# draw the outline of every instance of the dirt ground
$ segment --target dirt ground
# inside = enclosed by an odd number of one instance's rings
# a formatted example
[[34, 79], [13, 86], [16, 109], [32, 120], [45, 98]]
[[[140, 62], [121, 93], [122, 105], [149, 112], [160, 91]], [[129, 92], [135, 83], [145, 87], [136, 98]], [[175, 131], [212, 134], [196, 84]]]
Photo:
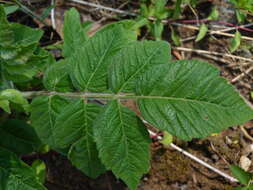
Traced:
[[[138, 190], [229, 190], [238, 184], [232, 183], [215, 173], [188, 158], [179, 152], [169, 147], [164, 147], [154, 139], [151, 146], [152, 154], [151, 168], [148, 174], [143, 177]], [[175, 144], [222, 171], [231, 175], [228, 168], [230, 164], [242, 164], [242, 157], [246, 157], [251, 161], [253, 157], [251, 146], [253, 142], [249, 136], [253, 136], [253, 123], [249, 122], [243, 126], [234, 126], [223, 132], [201, 140], [195, 139], [190, 142], [183, 142], [177, 139], [173, 140]], [[52, 151], [46, 154], [38, 155], [28, 158], [24, 156], [24, 160], [28, 163], [35, 159], [40, 159], [46, 162], [47, 168], [47, 178], [46, 185], [49, 190], [123, 190], [128, 188], [121, 181], [116, 179], [110, 171], [96, 179], [90, 179], [74, 168], [68, 160], [64, 156]], [[21, 13], [15, 13], [10, 19], [35, 27], [41, 27], [46, 31], [41, 43], [44, 45], [55, 43], [61, 39], [61, 31], [63, 20], [63, 14], [66, 9], [75, 6], [82, 14], [82, 20], [90, 20], [95, 22], [94, 31], [105, 24], [115, 20], [116, 15], [107, 11], [99, 10], [73, 3], [63, 1], [57, 1], [56, 16], [56, 23], [57, 27], [55, 31], [51, 28], [51, 20], [47, 18], [48, 27], [42, 24]], [[251, 93], [253, 81], [251, 72], [246, 72], [250, 67], [250, 65], [245, 65], [243, 61], [236, 60], [231, 58], [214, 56], [190, 52], [183, 52], [174, 49], [172, 52], [174, 59], [201, 59], [206, 61], [219, 67], [223, 76], [236, 87], [245, 98], [252, 102]], [[191, 37], [197, 34], [197, 31], [180, 27], [175, 27], [181, 38], [185, 40], [181, 46], [193, 49], [198, 49], [223, 53], [228, 53], [229, 42], [229, 38], [218, 35], [213, 35], [205, 37], [206, 38], [197, 44], [194, 40], [186, 40]], [[218, 0], [201, 1], [196, 9], [200, 19], [207, 16], [211, 6], [214, 5], [220, 10], [220, 19], [225, 22], [235, 23], [235, 15], [232, 14], [230, 6], [226, 1]], [[101, 5], [135, 12], [138, 8], [138, 1], [116, 0], [100, 0], [94, 1], [90, 0], [90, 2], [100, 3]], [[252, 58], [252, 48], [243, 48], [236, 54], [243, 57]], [[187, 8], [182, 15], [183, 19], [195, 19], [194, 14]], [[43, 3], [29, 5], [32, 6], [38, 6], [36, 10], [39, 15], [48, 4], [44, 2]], [[169, 40], [169, 27], [166, 27], [164, 34], [164, 40]], [[243, 32], [242, 35], [253, 37], [253, 32]], [[246, 47], [249, 42], [244, 41], [242, 47]], [[247, 171], [253, 171], [252, 163]], [[57, 52], [54, 52], [57, 58]]]

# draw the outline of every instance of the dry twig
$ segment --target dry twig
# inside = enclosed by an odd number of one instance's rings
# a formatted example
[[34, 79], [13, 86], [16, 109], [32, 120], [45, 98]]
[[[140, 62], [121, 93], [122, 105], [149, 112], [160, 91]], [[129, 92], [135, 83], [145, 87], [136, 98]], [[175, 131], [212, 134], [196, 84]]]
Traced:
[[253, 142], [253, 137], [249, 135], [245, 128], [243, 127], [245, 126], [240, 126], [241, 131], [243, 132], [244, 136]]
[[253, 70], [253, 66], [249, 68], [244, 72], [237, 76], [233, 79], [232, 78], [231, 83], [235, 83], [236, 82], [243, 77], [248, 74]]
[[199, 54], [209, 54], [219, 56], [229, 57], [235, 59], [237, 59], [253, 63], [253, 59], [243, 57], [239, 56], [231, 55], [233, 54], [222, 53], [210, 51], [196, 49], [192, 49], [183, 47], [174, 47], [172, 48], [180, 51], [191, 52], [193, 52]]
[[[206, 167], [216, 173], [222, 176], [232, 182], [238, 182], [238, 180], [221, 171], [216, 168], [215, 168], [207, 163], [200, 159], [188, 152], [182, 149], [176, 145], [172, 143], [171, 142], [170, 147], [171, 147], [176, 150], [180, 152], [191, 159]], [[157, 134], [149, 130], [150, 135], [154, 136], [155, 135], [157, 136]], [[161, 140], [162, 138], [161, 136], [156, 137]]]

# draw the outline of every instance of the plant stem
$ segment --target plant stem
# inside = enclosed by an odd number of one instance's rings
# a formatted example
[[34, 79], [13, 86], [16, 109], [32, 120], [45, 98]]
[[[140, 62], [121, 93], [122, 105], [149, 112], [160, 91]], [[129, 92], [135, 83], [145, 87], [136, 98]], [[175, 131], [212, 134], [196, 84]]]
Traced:
[[103, 93], [96, 93], [78, 92], [69, 92], [65, 93], [61, 92], [57, 92], [51, 91], [53, 92], [45, 91], [29, 91], [25, 92], [22, 92], [23, 96], [26, 98], [33, 98], [37, 96], [51, 96], [56, 95], [68, 97], [77, 98], [90, 98], [107, 99], [135, 99], [139, 97], [140, 96], [136, 96], [133, 94], [121, 94]]

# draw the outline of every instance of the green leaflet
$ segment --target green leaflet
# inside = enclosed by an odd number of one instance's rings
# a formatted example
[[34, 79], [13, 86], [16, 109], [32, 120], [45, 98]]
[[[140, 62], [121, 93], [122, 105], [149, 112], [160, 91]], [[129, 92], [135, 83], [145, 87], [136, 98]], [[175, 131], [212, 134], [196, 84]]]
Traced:
[[[72, 145], [70, 150], [68, 154], [68, 157], [74, 166], [75, 166], [83, 172], [83, 173], [92, 178], [95, 178], [106, 171], [105, 167], [104, 166], [101, 162], [98, 156], [98, 153], [95, 142], [94, 143], [93, 135], [86, 135], [80, 139], [75, 143]], [[90, 126], [87, 128], [91, 128]]]
[[41, 144], [41, 143], [37, 135], [32, 127], [25, 122], [21, 120], [7, 120], [7, 121], [0, 125], [0, 131], [1, 136], [0, 141], [0, 148], [4, 148], [17, 154], [17, 155], [28, 154], [38, 149]]
[[2, 108], [5, 112], [10, 113], [11, 113], [9, 102], [8, 100], [0, 100], [0, 108]]
[[100, 110], [100, 106], [99, 106], [95, 104], [89, 104], [85, 103], [83, 99], [78, 99], [73, 103], [68, 105], [65, 109], [57, 118], [55, 126], [55, 137], [57, 144], [59, 148], [65, 148], [74, 143], [79, 139], [84, 136], [88, 135], [90, 130], [89, 127], [91, 127], [93, 120], [96, 116]]
[[168, 43], [161, 41], [162, 42], [144, 41], [142, 42], [134, 42], [117, 52], [116, 55], [111, 57], [110, 61], [112, 64], [109, 71], [109, 85], [112, 91], [116, 93], [121, 92], [133, 92], [135, 88], [136, 79], [149, 68], [155, 65], [166, 63], [171, 59], [170, 54], [170, 48]]
[[15, 154], [6, 150], [7, 149], [0, 148], [0, 175], [1, 177], [0, 190], [46, 190], [46, 188], [42, 186], [42, 184], [37, 180], [36, 175], [33, 169], [20, 160], [19, 159]]
[[0, 5], [0, 46], [5, 46], [10, 45], [13, 41], [13, 31], [9, 30], [10, 26], [10, 24], [8, 23], [4, 9], [2, 5]]
[[64, 19], [64, 24], [63, 31], [64, 37], [63, 54], [65, 58], [70, 56], [76, 51], [84, 45], [88, 38], [85, 33], [82, 27], [80, 19], [80, 16], [77, 10], [73, 8], [72, 8], [66, 12]]
[[111, 30], [116, 27], [121, 27], [125, 30], [125, 34], [126, 39], [129, 39], [129, 41], [133, 41], [137, 40], [138, 28], [139, 28], [144, 24], [136, 22], [135, 20], [130, 20], [130, 19], [128, 20], [123, 20], [106, 25], [96, 32], [96, 35], [98, 35], [98, 34], [106, 31], [107, 30]]
[[231, 173], [232, 171], [233, 176], [235, 176], [241, 184], [246, 185], [248, 185], [250, 181], [251, 179], [252, 181], [253, 177], [251, 173], [245, 171], [241, 168], [240, 167], [235, 165], [231, 165], [230, 167]]
[[57, 147], [57, 145], [55, 142], [54, 132], [55, 128], [55, 121], [57, 116], [64, 110], [66, 105], [67, 105], [71, 102], [65, 98], [58, 96], [41, 96], [34, 99], [33, 100], [31, 104], [31, 124], [34, 128], [42, 142], [49, 145], [53, 147]]
[[132, 111], [125, 107], [120, 104], [117, 100], [112, 100], [114, 101], [109, 102], [101, 113], [98, 117], [96, 122], [93, 127], [95, 138], [99, 152], [99, 155], [102, 161], [102, 163], [118, 177], [122, 179], [128, 186], [132, 190], [136, 188], [142, 175], [148, 171], [149, 167], [150, 154], [149, 153], [149, 145], [150, 141], [148, 133], [144, 126], [138, 118]]
[[27, 100], [23, 97], [22, 93], [17, 90], [13, 89], [8, 89], [0, 91], [0, 97], [1, 103], [0, 107], [4, 109], [6, 112], [10, 113], [9, 102], [17, 104], [22, 106], [25, 111], [25, 112], [29, 112], [29, 104]]
[[14, 44], [12, 45], [16, 46], [16, 45], [25, 47], [30, 45], [33, 44], [37, 44], [42, 36], [43, 35], [43, 31], [39, 29], [34, 29], [24, 25], [13, 23], [15, 24], [11, 24], [11, 30], [13, 31], [14, 35]]
[[232, 53], [238, 49], [240, 45], [241, 41], [241, 35], [239, 31], [236, 31], [234, 38], [232, 38], [230, 45], [230, 50]]
[[65, 60], [61, 60], [61, 61], [56, 62], [48, 67], [44, 75], [43, 79], [43, 83], [46, 89], [50, 90], [51, 91], [68, 92], [73, 91], [74, 88], [71, 81], [69, 74], [69, 64], [67, 64]]
[[164, 139], [160, 140], [160, 143], [164, 145], [165, 146], [166, 146], [170, 145], [173, 141], [173, 136], [169, 133], [165, 131], [163, 133], [163, 138]]
[[19, 8], [19, 6], [15, 5], [10, 5], [8, 6], [4, 6], [4, 10], [6, 15], [8, 15], [18, 10]]
[[23, 63], [19, 64], [21, 60], [21, 59], [15, 61], [15, 59], [7, 60], [4, 62], [2, 68], [4, 76], [7, 80], [10, 80], [17, 83], [24, 82], [26, 82], [32, 79], [34, 75], [35, 75], [40, 71], [44, 71], [46, 65], [50, 64], [51, 62], [55, 62], [54, 59], [51, 54], [43, 49], [39, 48], [37, 48], [27, 60], [24, 56]]
[[64, 110], [57, 118], [56, 120], [54, 137], [56, 141], [56, 145], [60, 148], [65, 148], [71, 146], [68, 156], [74, 165], [82, 171], [87, 175], [94, 178], [96, 177], [105, 171], [104, 167], [98, 158], [98, 154], [97, 152], [95, 143], [93, 139], [93, 122], [97, 115], [101, 111], [101, 106], [91, 103], [88, 104], [84, 102], [85, 101], [81, 99], [74, 102], [76, 103], [69, 104]]
[[207, 18], [207, 19], [212, 20], [217, 20], [219, 17], [219, 12], [216, 7], [213, 7], [211, 12]]
[[6, 20], [6, 16], [4, 13], [2, 5], [0, 8], [1, 15], [0, 16], [1, 23], [0, 21], [0, 60], [2, 73], [2, 77], [8, 80], [19, 83], [21, 82], [25, 82], [32, 79], [35, 74], [36, 74], [44, 68], [46, 64], [53, 60], [53, 57], [46, 51], [38, 47], [39, 41], [43, 34], [43, 31], [38, 29], [33, 29], [29, 27], [19, 24], [14, 23], [10, 23]]
[[40, 183], [44, 184], [46, 181], [46, 165], [43, 161], [39, 160], [35, 160], [32, 164], [31, 168], [32, 167], [35, 171], [37, 176], [38, 181], [40, 181]]
[[185, 140], [190, 140], [193, 138], [200, 138], [208, 136], [212, 133], [216, 133], [230, 126], [241, 124], [249, 120], [253, 117], [253, 111], [238, 94], [234, 89], [233, 86], [228, 84], [227, 81], [220, 77], [217, 69], [204, 62], [190, 60], [192, 61], [177, 61], [166, 64], [155, 66], [139, 78], [137, 86], [138, 104], [141, 112], [145, 120], [156, 127], [162, 130], [166, 130], [173, 135]]
[[162, 38], [162, 34], [164, 30], [164, 25], [161, 20], [158, 20], [152, 25], [151, 32], [154, 36], [157, 41], [161, 40]]
[[120, 49], [126, 45], [129, 41], [128, 36], [125, 31], [121, 26], [116, 26], [106, 30], [105, 30], [96, 34], [86, 42], [84, 46], [78, 50], [75, 54], [68, 59], [70, 66], [71, 77], [74, 87], [82, 91], [102, 92], [107, 90], [107, 69], [111, 62], [107, 61], [109, 57], [113, 55]]
[[194, 40], [197, 42], [203, 39], [208, 31], [208, 27], [204, 24], [201, 24], [199, 31], [199, 32], [196, 39]]

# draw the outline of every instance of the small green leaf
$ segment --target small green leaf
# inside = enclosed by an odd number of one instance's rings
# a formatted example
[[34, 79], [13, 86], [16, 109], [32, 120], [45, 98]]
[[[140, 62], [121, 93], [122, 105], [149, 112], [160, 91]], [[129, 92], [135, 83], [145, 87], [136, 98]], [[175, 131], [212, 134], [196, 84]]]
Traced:
[[239, 23], [243, 23], [245, 20], [247, 16], [247, 15], [239, 10], [237, 10], [235, 11], [237, 20]]
[[162, 36], [162, 33], [164, 29], [164, 27], [163, 23], [159, 20], [158, 20], [154, 23], [153, 28], [153, 32], [154, 36], [157, 41], [161, 40]]
[[231, 165], [230, 167], [231, 173], [232, 171], [233, 176], [237, 178], [241, 184], [246, 185], [248, 185], [249, 182], [252, 178], [253, 177], [251, 173], [245, 171], [241, 168], [240, 167], [235, 165]]
[[143, 17], [148, 18], [149, 14], [149, 11], [146, 3], [141, 3], [140, 8], [140, 12]]
[[19, 6], [15, 5], [9, 5], [11, 6], [6, 6], [5, 5], [4, 10], [6, 14], [7, 15], [8, 15], [12, 13], [13, 13], [19, 9]]
[[38, 181], [42, 184], [44, 184], [46, 179], [46, 166], [44, 162], [40, 160], [35, 160], [32, 164], [32, 166], [31, 166], [35, 171]]
[[180, 37], [171, 26], [171, 38], [176, 46], [179, 46], [181, 44]]
[[0, 174], [1, 178], [0, 189], [3, 190], [46, 190], [46, 188], [37, 180], [35, 171], [30, 167], [19, 159], [15, 154], [6, 150], [7, 149], [0, 148]]
[[182, 0], [176, 0], [176, 3], [173, 14], [173, 19], [178, 19], [181, 13], [181, 8]]
[[116, 177], [121, 178], [128, 186], [132, 190], [136, 189], [137, 186], [142, 175], [148, 171], [149, 167], [150, 156], [149, 149], [149, 145], [150, 141], [148, 133], [145, 127], [138, 117], [130, 110], [126, 107], [123, 106], [115, 100], [108, 103], [98, 117], [93, 127], [95, 139], [101, 160], [108, 170], [112, 170]]
[[231, 53], [232, 53], [238, 49], [240, 45], [241, 41], [241, 35], [239, 31], [236, 31], [234, 38], [232, 38], [230, 45], [230, 49]]
[[34, 29], [30, 27], [23, 25], [14, 23], [12, 24], [11, 25], [11, 30], [13, 31], [14, 35], [14, 43], [15, 45], [24, 46], [22, 47], [28, 46], [32, 44], [38, 44], [43, 34], [43, 31], [40, 29]]
[[19, 155], [28, 154], [33, 152], [37, 150], [41, 144], [41, 143], [37, 135], [32, 127], [25, 122], [21, 120], [7, 120], [7, 121], [0, 125], [0, 132], [1, 136], [0, 141], [0, 147], [4, 148], [15, 153]]
[[26, 112], [29, 112], [29, 104], [27, 100], [23, 97], [22, 93], [17, 90], [13, 89], [7, 89], [0, 92], [0, 100], [7, 100], [11, 102], [22, 106]]
[[169, 133], [165, 131], [163, 133], [163, 139], [159, 142], [166, 146], [170, 145], [173, 141], [173, 136]]
[[7, 100], [0, 100], [0, 106], [5, 112], [10, 113], [11, 113], [11, 111], [9, 105], [9, 101]]
[[219, 14], [218, 10], [214, 7], [213, 6], [212, 10], [207, 19], [210, 20], [217, 20], [219, 18]]
[[167, 1], [168, 0], [157, 0], [154, 2], [155, 6], [155, 12], [154, 14], [155, 18], [160, 19], [158, 20], [165, 19], [166, 19], [167, 15], [168, 17], [168, 12], [166, 8], [165, 9]]
[[205, 36], [208, 30], [207, 26], [205, 24], [201, 24], [199, 31], [199, 32], [196, 39], [194, 40], [197, 42], [203, 39]]

